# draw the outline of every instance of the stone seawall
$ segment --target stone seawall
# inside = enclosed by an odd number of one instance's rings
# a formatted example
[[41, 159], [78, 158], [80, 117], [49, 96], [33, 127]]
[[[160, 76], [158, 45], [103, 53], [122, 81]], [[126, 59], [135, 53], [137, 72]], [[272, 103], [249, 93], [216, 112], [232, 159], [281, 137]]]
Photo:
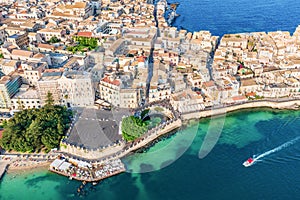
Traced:
[[182, 122], [181, 119], [178, 119], [173, 121], [173, 120], [168, 123], [160, 125], [161, 127], [157, 127], [157, 129], [155, 130], [150, 130], [144, 137], [137, 141], [133, 145], [129, 147], [125, 147], [124, 143], [117, 145], [112, 146], [101, 150], [102, 149], [94, 150], [90, 150], [80, 147], [72, 145], [66, 143], [62, 143], [61, 148], [62, 149], [60, 149], [62, 153], [66, 153], [77, 157], [88, 160], [93, 160], [97, 161], [114, 159], [121, 158], [125, 156], [131, 152], [136, 150], [142, 148], [159, 137], [172, 131], [182, 126]]
[[250, 102], [242, 104], [230, 106], [223, 107], [213, 108], [206, 110], [184, 114], [180, 115], [184, 121], [192, 119], [198, 119], [212, 116], [219, 115], [229, 112], [236, 111], [236, 110], [254, 108], [267, 107], [277, 109], [294, 109], [300, 106], [300, 100], [289, 100], [291, 101], [278, 102], [266, 101], [262, 101]]
[[110, 156], [111, 155], [122, 150], [124, 148], [124, 144], [122, 143], [121, 143], [117, 145], [113, 145], [113, 146], [101, 149], [91, 150], [81, 147], [73, 145], [67, 144], [68, 143], [63, 143], [61, 146], [60, 151], [63, 152], [71, 154], [79, 157], [83, 157], [90, 160], [97, 159]]
[[159, 130], [154, 134], [151, 135], [144, 140], [140, 141], [139, 143], [127, 150], [126, 154], [132, 151], [134, 151], [144, 147], [145, 146], [149, 143], [155, 140], [161, 136], [170, 132], [182, 126], [182, 121], [179, 119], [177, 119], [177, 120], [170, 124], [165, 126], [164, 128]]

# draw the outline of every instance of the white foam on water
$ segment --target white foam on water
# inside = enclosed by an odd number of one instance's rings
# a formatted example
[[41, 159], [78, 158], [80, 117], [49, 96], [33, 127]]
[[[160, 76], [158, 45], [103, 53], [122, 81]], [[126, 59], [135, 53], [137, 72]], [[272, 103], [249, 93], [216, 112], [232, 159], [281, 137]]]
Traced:
[[300, 136], [299, 136], [295, 138], [275, 148], [263, 153], [259, 155], [254, 157], [254, 161], [253, 162], [261, 161], [262, 160], [258, 160], [263, 158], [264, 158], [264, 157], [274, 153], [282, 150], [296, 143], [300, 138]]

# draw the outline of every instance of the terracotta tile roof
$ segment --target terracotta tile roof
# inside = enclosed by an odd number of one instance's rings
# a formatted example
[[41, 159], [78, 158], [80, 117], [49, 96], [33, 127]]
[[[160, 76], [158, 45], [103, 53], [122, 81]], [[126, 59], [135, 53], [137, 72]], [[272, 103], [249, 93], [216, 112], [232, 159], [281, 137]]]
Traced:
[[89, 31], [85, 32], [80, 32], [76, 35], [83, 37], [92, 37], [92, 32], [87, 32]]
[[236, 96], [232, 97], [233, 100], [236, 101], [247, 100], [246, 96]]
[[206, 87], [211, 87], [215, 85], [214, 81], [207, 81], [209, 82], [205, 82], [202, 84]]
[[41, 58], [45, 57], [45, 55], [40, 53], [38, 53], [34, 55], [33, 58]]
[[137, 61], [140, 62], [144, 62], [145, 60], [143, 56], [141, 56], [137, 58]]
[[246, 97], [247, 96], [253, 97], [256, 96], [256, 93], [254, 92], [253, 92], [246, 93]]
[[110, 77], [105, 77], [101, 80], [110, 84], [112, 84], [118, 86], [121, 84], [119, 80], [114, 80], [112, 81], [108, 78]]
[[53, 46], [48, 44], [44, 44], [40, 43], [38, 44], [38, 48], [41, 48], [52, 49], [55, 47]]
[[29, 57], [33, 55], [33, 52], [28, 51], [24, 50], [23, 50], [16, 49], [12, 50], [12, 55], [18, 56], [22, 56]]

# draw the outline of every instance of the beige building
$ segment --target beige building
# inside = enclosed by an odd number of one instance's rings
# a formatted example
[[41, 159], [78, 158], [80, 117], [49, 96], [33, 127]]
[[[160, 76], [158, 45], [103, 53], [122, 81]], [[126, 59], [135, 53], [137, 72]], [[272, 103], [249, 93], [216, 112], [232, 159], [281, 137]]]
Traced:
[[110, 47], [105, 51], [105, 55], [110, 56], [114, 57], [112, 56], [114, 56], [123, 50], [125, 46], [125, 40], [123, 39], [119, 39], [115, 41], [114, 41]]
[[35, 108], [39, 108], [41, 107], [41, 103], [39, 95], [37, 90], [30, 88], [26, 85], [22, 85], [19, 92], [11, 99], [11, 108], [14, 110], [26, 109]]
[[93, 8], [91, 4], [87, 2], [80, 2], [78, 1], [72, 4], [61, 4], [55, 8], [55, 9], [49, 16], [56, 18], [60, 18], [70, 20], [83, 20], [89, 17], [93, 14]]
[[61, 91], [59, 90], [58, 83], [58, 79], [60, 79], [62, 74], [62, 72], [47, 72], [49, 73], [44, 73], [41, 78], [37, 83], [37, 86], [40, 97], [43, 106], [46, 103], [48, 91], [49, 92], [51, 93], [55, 104], [60, 104]]
[[154, 86], [150, 86], [149, 95], [149, 102], [157, 101], [167, 99], [169, 99], [171, 94], [171, 88], [167, 86], [162, 87], [160, 86], [152, 85]]
[[100, 92], [100, 98], [110, 103], [114, 106], [120, 107], [120, 96], [121, 84], [121, 80], [117, 79], [114, 79], [114, 78], [110, 76], [107, 76], [100, 80], [99, 88]]
[[18, 61], [7, 59], [0, 59], [0, 70], [6, 75], [7, 75], [15, 71], [17, 68]]
[[44, 28], [46, 29], [42, 29], [36, 32], [46, 41], [48, 41], [53, 37], [57, 37], [59, 39], [63, 39], [66, 33], [66, 31], [61, 29], [56, 29]]
[[8, 42], [19, 47], [20, 48], [26, 48], [28, 46], [29, 42], [28, 34], [26, 33], [22, 34], [15, 34], [7, 37], [7, 42]]
[[199, 110], [203, 110], [205, 107], [203, 103], [203, 99], [201, 95], [189, 89], [181, 92], [176, 93], [171, 95], [170, 101], [175, 110], [177, 110], [180, 112], [189, 112]]
[[120, 107], [123, 108], [137, 108], [139, 105], [140, 99], [139, 90], [137, 89], [121, 89], [120, 94]]
[[101, 99], [106, 101], [112, 105], [117, 107], [124, 108], [135, 108], [139, 106], [140, 100], [140, 89], [130, 88], [121, 88], [122, 84], [121, 80], [112, 78], [111, 76], [107, 76], [100, 80], [99, 88], [100, 90], [100, 97]]
[[38, 79], [39, 80], [42, 76], [42, 72], [43, 74], [44, 70], [48, 68], [48, 67], [47, 63], [43, 62], [30, 62], [24, 61], [21, 63], [21, 67], [24, 71], [25, 78], [28, 84], [31, 85], [37, 86]]

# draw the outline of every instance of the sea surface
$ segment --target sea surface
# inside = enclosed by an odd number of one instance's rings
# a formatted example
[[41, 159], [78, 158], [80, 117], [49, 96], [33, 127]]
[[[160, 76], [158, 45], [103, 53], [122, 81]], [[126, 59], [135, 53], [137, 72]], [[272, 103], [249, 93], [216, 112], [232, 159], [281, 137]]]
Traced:
[[[123, 160], [127, 167], [127, 172], [105, 180], [95, 186], [88, 184], [79, 196], [77, 190], [81, 183], [43, 170], [21, 173], [12, 173], [6, 174], [0, 184], [0, 200], [7, 200], [22, 199], [27, 200], [44, 199], [42, 200], [85, 199], [117, 200], [122, 199], [159, 199], [163, 200], [202, 199], [208, 200], [213, 199], [299, 199], [300, 191], [300, 140], [296, 140], [300, 133], [300, 111], [283, 111], [267, 109], [253, 109], [240, 111], [228, 114], [224, 117], [213, 119], [214, 124], [210, 118], [192, 122], [181, 130], [164, 138], [141, 152], [137, 152]], [[211, 152], [205, 158], [199, 159], [199, 151], [212, 125], [219, 124], [222, 131], [221, 135]], [[248, 168], [243, 167], [242, 163], [249, 157], [254, 155], [258, 156], [289, 141], [293, 141], [284, 147], [276, 150], [267, 155]]]
[[177, 18], [173, 25], [177, 27], [186, 29], [190, 31], [209, 30], [214, 35], [221, 36], [226, 33], [239, 33], [244, 32], [267, 31], [275, 31], [279, 30], [288, 31], [292, 33], [294, 32], [296, 27], [300, 24], [300, 1], [288, 0], [212, 0], [172, 0], [169, 2], [179, 2], [180, 4], [176, 12], [182, 16]]

